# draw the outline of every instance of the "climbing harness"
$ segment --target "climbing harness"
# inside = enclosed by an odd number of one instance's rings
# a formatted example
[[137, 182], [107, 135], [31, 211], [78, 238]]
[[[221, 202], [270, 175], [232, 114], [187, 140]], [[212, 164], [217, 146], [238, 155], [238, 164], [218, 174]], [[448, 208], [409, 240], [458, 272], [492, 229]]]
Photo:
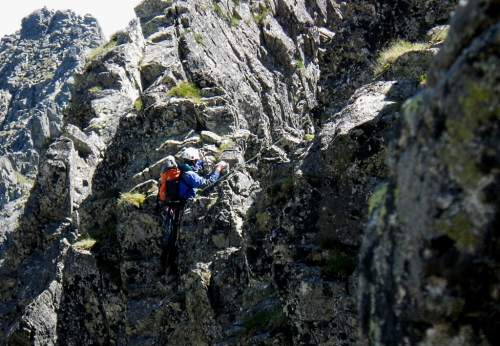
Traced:
[[[182, 211], [182, 207], [167, 207], [165, 221], [165, 230], [164, 245], [167, 245], [170, 235], [172, 232], [172, 227], [176, 227], [179, 228], [180, 226], [180, 218]], [[177, 236], [177, 242], [179, 239], [179, 231], [178, 229]]]

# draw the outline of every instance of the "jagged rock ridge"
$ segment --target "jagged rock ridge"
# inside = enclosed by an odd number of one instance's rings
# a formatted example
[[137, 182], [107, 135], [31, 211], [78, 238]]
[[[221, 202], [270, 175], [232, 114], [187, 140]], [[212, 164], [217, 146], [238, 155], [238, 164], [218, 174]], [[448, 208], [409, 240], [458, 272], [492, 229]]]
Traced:
[[[37, 175], [41, 150], [61, 134], [63, 125], [62, 112], [71, 97], [72, 77], [84, 54], [89, 48], [98, 46], [103, 39], [101, 32], [95, 19], [89, 16], [82, 18], [70, 12], [50, 11], [45, 8], [24, 19], [21, 30], [14, 34], [5, 37], [1, 40], [0, 89], [0, 150], [2, 165], [0, 196], [0, 204], [3, 210], [9, 213], [16, 210], [19, 205], [15, 201], [27, 196]], [[2, 213], [0, 220], [2, 231], [11, 230], [10, 222], [5, 218], [6, 214]]]
[[497, 330], [499, 323], [498, 273], [500, 268], [498, 248], [499, 182], [499, 118], [498, 62], [499, 56], [498, 34], [500, 28], [499, 3], [494, 1], [470, 1], [461, 5], [453, 19], [448, 37], [433, 63], [429, 72], [427, 89], [406, 103], [396, 135], [389, 145], [388, 161], [389, 179], [374, 195], [370, 208], [372, 212], [365, 237], [360, 261], [359, 304], [361, 337], [365, 345], [497, 345], [500, 341]]
[[[89, 16], [82, 18], [71, 12], [51, 11], [45, 8], [25, 18], [20, 31], [1, 40], [0, 62], [0, 144], [1, 161], [0, 180], [0, 249], [2, 259], [0, 264], [2, 301], [0, 309], [1, 321], [0, 337], [3, 344], [11, 334], [10, 342], [22, 343], [30, 339], [30, 335], [14, 332], [11, 328], [21, 323], [20, 330], [27, 329], [32, 330], [31, 337], [39, 344], [50, 344], [55, 338], [56, 312], [59, 301], [60, 283], [60, 271], [55, 260], [64, 256], [65, 248], [54, 244], [59, 242], [58, 232], [63, 228], [62, 222], [69, 226], [67, 218], [71, 216], [73, 188], [70, 184], [60, 185], [56, 179], [38, 183], [40, 168], [43, 176], [55, 169], [64, 175], [70, 175], [76, 167], [74, 158], [70, 156], [58, 156], [46, 150], [48, 145], [62, 134], [64, 125], [63, 112], [71, 97], [73, 75], [88, 50], [99, 45], [104, 38], [95, 19]], [[26, 326], [20, 319], [20, 311], [25, 315], [35, 315]], [[56, 144], [72, 148], [72, 142]], [[40, 233], [46, 235], [48, 239], [41, 239]]]
[[[122, 345], [185, 344], [235, 345], [242, 344], [318, 344], [351, 345], [356, 344], [356, 264], [368, 199], [377, 183], [387, 175], [384, 163], [386, 143], [402, 102], [422, 88], [416, 76], [400, 76], [395, 68], [390, 77], [395, 80], [366, 83], [376, 78], [367, 66], [374, 53], [393, 38], [424, 39], [427, 29], [446, 20], [455, 3], [430, 1], [410, 5], [419, 29], [414, 31], [405, 18], [397, 16], [410, 2], [398, 1], [371, 4], [361, 1], [345, 3], [231, 2], [145, 0], [135, 8], [138, 18], [75, 71], [71, 102], [62, 104], [57, 140], [41, 152], [35, 184], [15, 232], [2, 249], [2, 329], [5, 343]], [[242, 168], [188, 205], [183, 218], [179, 281], [169, 285], [154, 275], [163, 236], [162, 220], [155, 206], [155, 186], [164, 155], [177, 153], [185, 146], [203, 146], [212, 160], [218, 157]], [[199, 95], [184, 97], [180, 90], [189, 83], [199, 88]], [[90, 236], [97, 241], [89, 252], [75, 240]], [[142, 194], [145, 202], [134, 205], [127, 203], [127, 193]], [[32, 20], [41, 24], [45, 14]]]

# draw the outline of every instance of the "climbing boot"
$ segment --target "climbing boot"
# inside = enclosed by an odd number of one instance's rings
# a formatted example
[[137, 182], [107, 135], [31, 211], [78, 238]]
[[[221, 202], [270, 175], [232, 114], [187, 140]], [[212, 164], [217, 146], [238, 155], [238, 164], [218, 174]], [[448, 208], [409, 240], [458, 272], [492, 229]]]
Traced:
[[178, 274], [176, 273], [171, 273], [173, 274], [166, 275], [165, 279], [166, 283], [169, 283], [175, 280], [176, 278], [177, 280]]
[[167, 269], [163, 263], [160, 263], [156, 269], [156, 275], [158, 276], [162, 276], [166, 274], [166, 269]]

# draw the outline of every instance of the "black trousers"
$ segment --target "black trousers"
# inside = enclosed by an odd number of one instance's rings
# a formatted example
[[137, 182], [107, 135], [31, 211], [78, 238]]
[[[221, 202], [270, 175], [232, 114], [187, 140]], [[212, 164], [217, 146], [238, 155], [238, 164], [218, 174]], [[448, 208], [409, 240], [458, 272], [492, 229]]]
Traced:
[[168, 208], [167, 211], [166, 232], [168, 232], [168, 239], [162, 249], [162, 252], [160, 258], [160, 263], [164, 265], [166, 268], [170, 267], [170, 274], [176, 274], [178, 269], [177, 263], [177, 259], [179, 251], [179, 243], [180, 221], [183, 210], [182, 206], [178, 208]]

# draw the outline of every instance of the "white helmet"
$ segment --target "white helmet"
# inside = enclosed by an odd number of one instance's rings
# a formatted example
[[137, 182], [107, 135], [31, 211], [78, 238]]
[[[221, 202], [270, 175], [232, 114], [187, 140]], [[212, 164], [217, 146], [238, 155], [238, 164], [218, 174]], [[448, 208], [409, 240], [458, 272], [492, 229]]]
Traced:
[[190, 147], [186, 148], [185, 147], [184, 151], [181, 156], [184, 159], [193, 161], [194, 160], [198, 160], [200, 159], [200, 155], [198, 150], [194, 148]]

